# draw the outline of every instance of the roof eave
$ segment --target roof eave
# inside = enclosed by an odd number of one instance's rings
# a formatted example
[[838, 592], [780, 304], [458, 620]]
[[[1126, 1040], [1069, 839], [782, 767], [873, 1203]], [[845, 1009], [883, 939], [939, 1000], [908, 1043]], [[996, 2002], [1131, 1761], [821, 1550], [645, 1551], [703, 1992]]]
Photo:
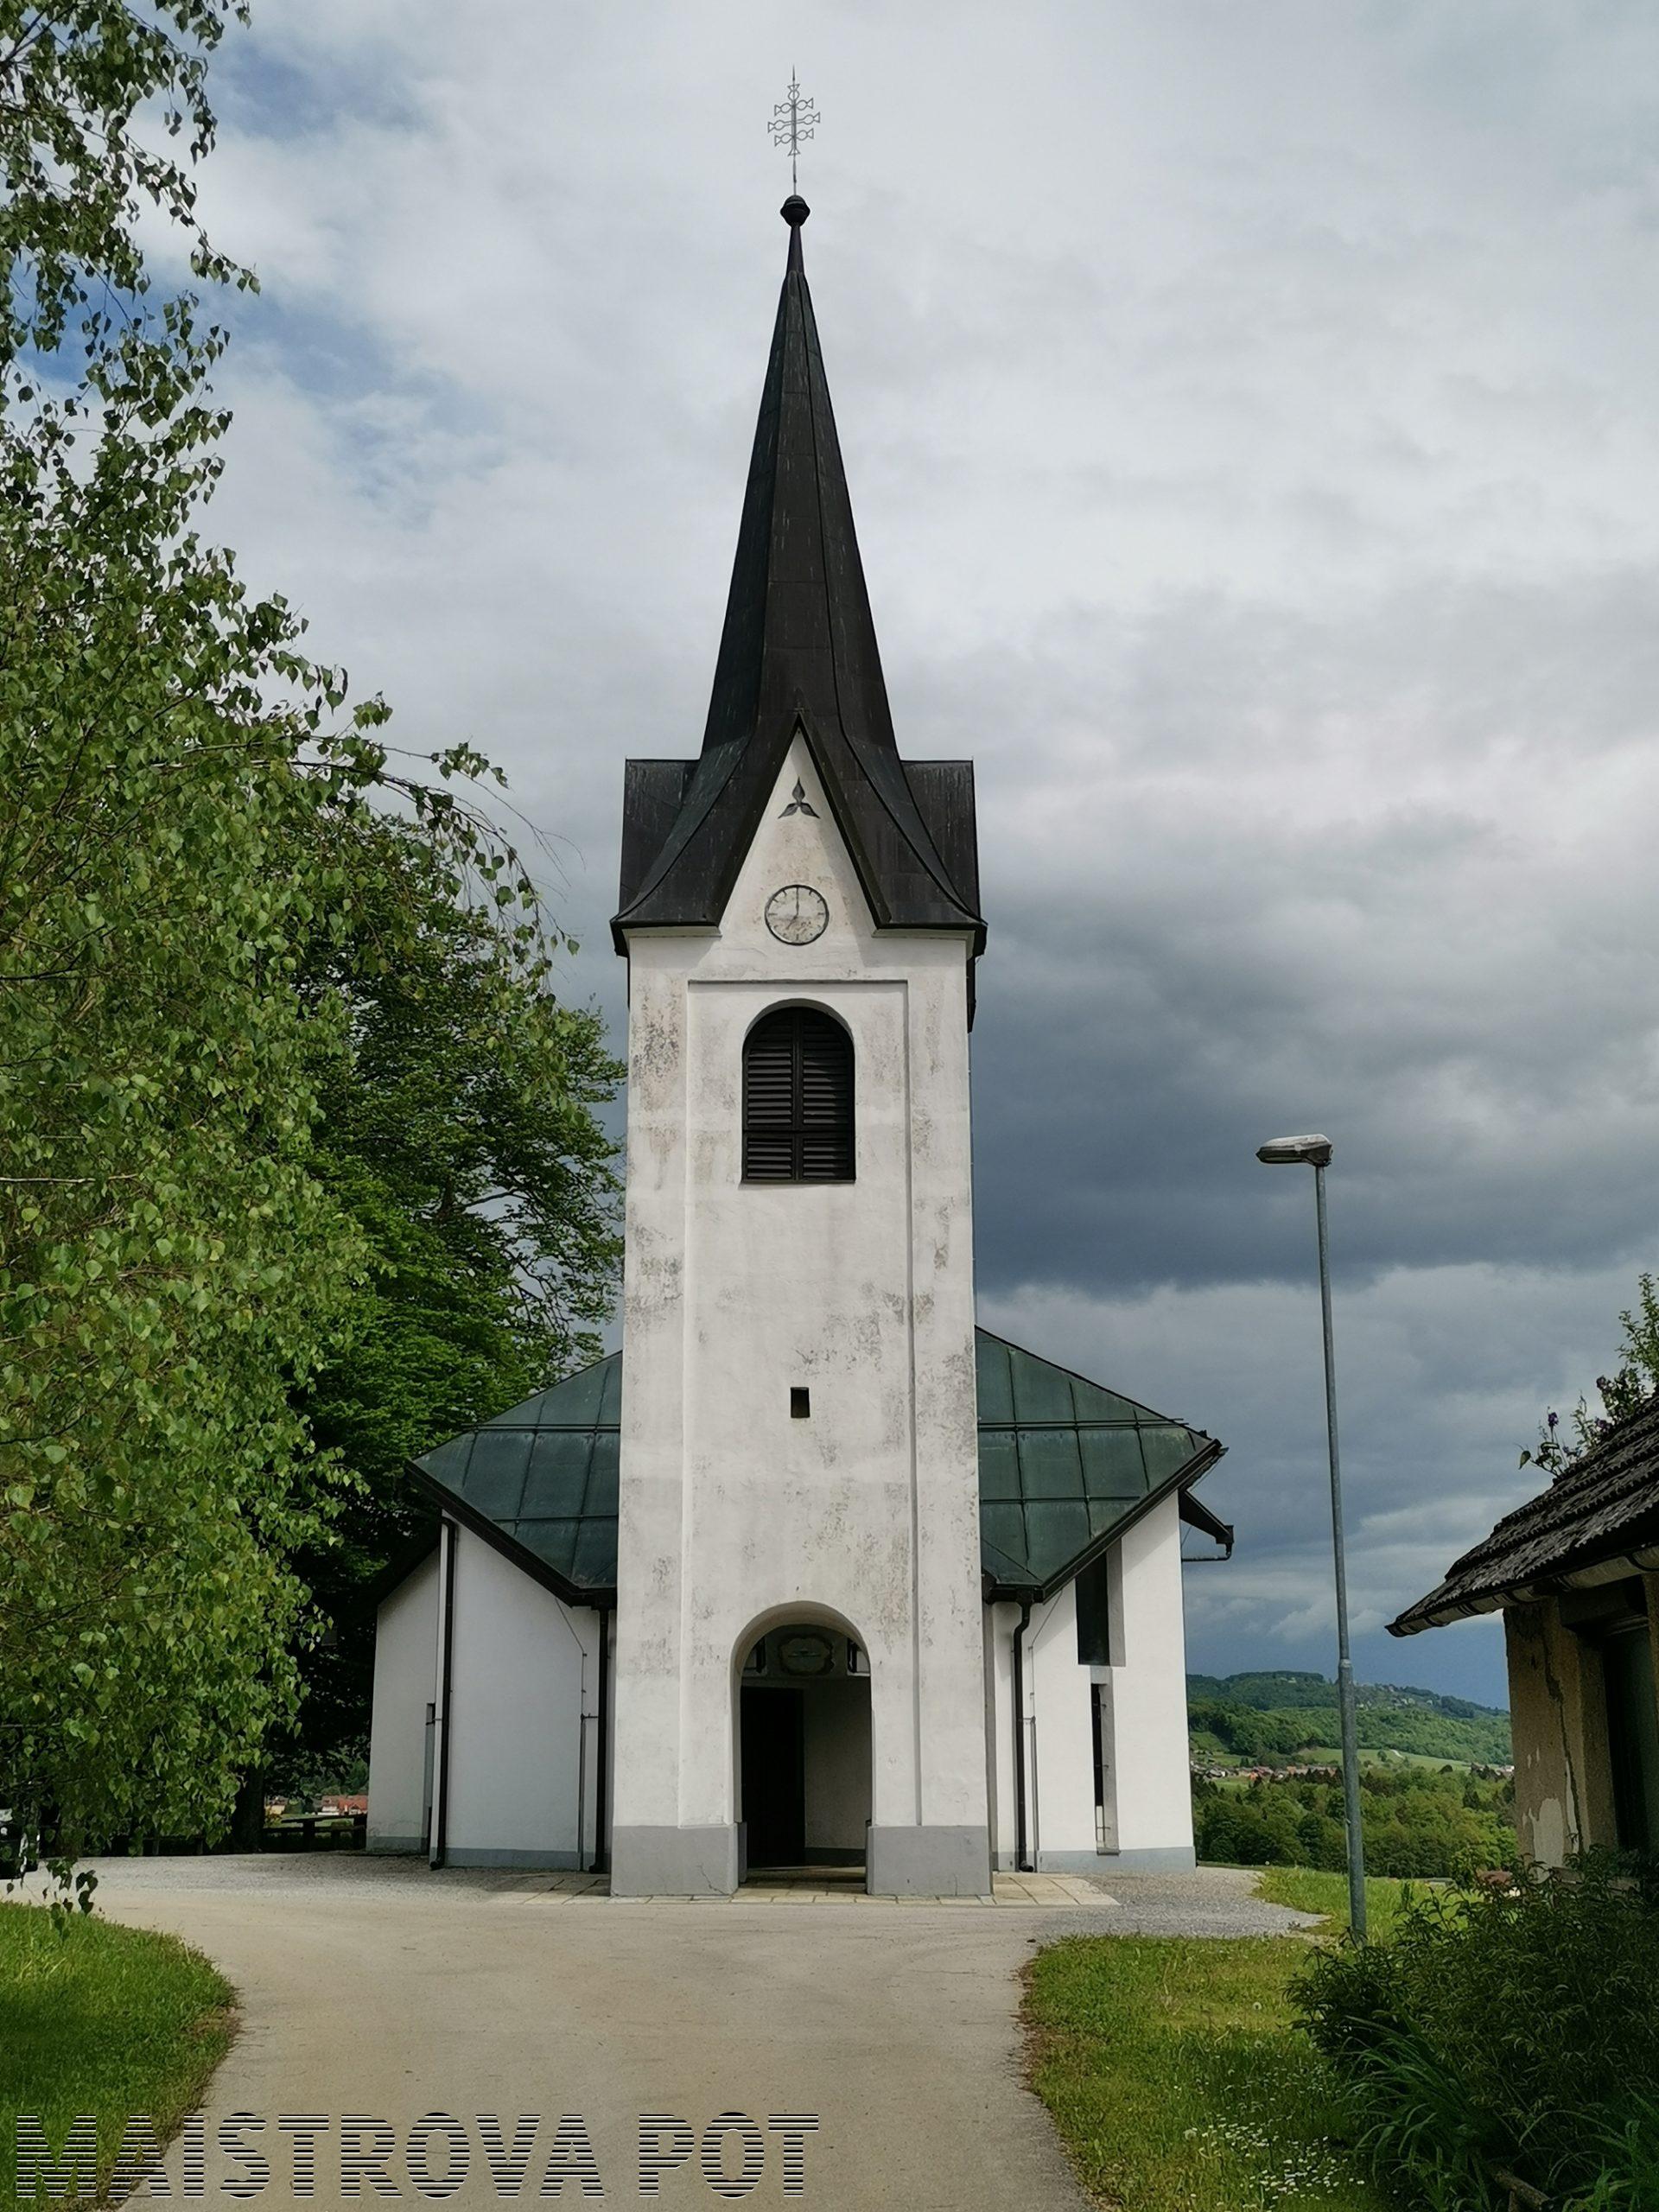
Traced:
[[429, 1522], [397, 1549], [385, 1566], [359, 1591], [346, 1612], [349, 1618], [371, 1617], [432, 1554], [439, 1544], [437, 1524]]
[[718, 924], [704, 918], [632, 920], [625, 912], [613, 918], [611, 927], [613, 946], [620, 957], [628, 958], [632, 937], [688, 936], [716, 938], [721, 934]]
[[406, 1462], [406, 1470], [418, 1489], [446, 1515], [486, 1542], [567, 1605], [600, 1610], [613, 1609], [617, 1593], [613, 1586], [582, 1586], [565, 1577], [412, 1459]]
[[1630, 1575], [1659, 1573], [1659, 1543], [1581, 1555], [1577, 1564], [1498, 1584], [1460, 1596], [1451, 1594], [1446, 1585], [1427, 1597], [1388, 1624], [1388, 1632], [1399, 1638], [1515, 1605], [1539, 1603], [1566, 1590], [1589, 1588]]
[[1235, 1547], [1235, 1529], [1192, 1495], [1190, 1484], [1180, 1495], [1181, 1519], [1185, 1525], [1195, 1528], [1222, 1548], [1224, 1557], [1230, 1560]]
[[[961, 935], [970, 938], [975, 957], [984, 952], [988, 928], [982, 915], [964, 903], [919, 815], [908, 823], [899, 817], [875, 779], [865, 776], [871, 796], [914, 855], [944, 905], [956, 912], [938, 921], [909, 920], [895, 913], [879, 867], [869, 851], [843, 784], [842, 773], [804, 696], [798, 691], [789, 708], [787, 738], [779, 749], [775, 734], [766, 744], [781, 765], [797, 738], [805, 744], [818, 775], [833, 821], [853, 865], [877, 933]], [[611, 918], [613, 946], [626, 958], [631, 932], [717, 931], [746, 858], [763, 823], [772, 786], [771, 776], [755, 777], [742, 817], [730, 836], [705, 909], [694, 914], [650, 912], [649, 908], [672, 880], [689, 845], [681, 847], [665, 868], [660, 858], [649, 868], [637, 896]], [[856, 752], [842, 732], [840, 741], [856, 763]], [[758, 729], [746, 741], [746, 748], [760, 741]]]
[[1159, 1504], [1198, 1481], [1224, 1456], [1227, 1447], [1217, 1440], [1206, 1438], [1198, 1452], [1139, 1502], [1124, 1516], [1049, 1578], [1021, 1584], [992, 1581], [984, 1592], [986, 1602], [1020, 1602], [1046, 1603], [1117, 1543]]

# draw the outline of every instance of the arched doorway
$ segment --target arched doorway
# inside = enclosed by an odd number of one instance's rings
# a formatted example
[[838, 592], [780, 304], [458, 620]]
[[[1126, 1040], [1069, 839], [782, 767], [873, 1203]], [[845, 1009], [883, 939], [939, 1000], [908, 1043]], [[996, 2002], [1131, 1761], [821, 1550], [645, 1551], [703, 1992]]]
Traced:
[[803, 1617], [757, 1626], [745, 1639], [739, 1664], [737, 1752], [739, 1817], [744, 1823], [747, 1872], [799, 1879], [807, 1868], [826, 1879], [858, 1881], [863, 1874], [872, 1789], [870, 1679], [868, 1656], [857, 1639], [842, 1627]]

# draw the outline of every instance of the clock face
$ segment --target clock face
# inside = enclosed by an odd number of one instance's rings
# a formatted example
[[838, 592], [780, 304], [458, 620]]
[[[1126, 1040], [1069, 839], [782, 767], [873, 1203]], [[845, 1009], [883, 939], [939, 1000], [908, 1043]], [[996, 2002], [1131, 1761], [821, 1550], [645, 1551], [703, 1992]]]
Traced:
[[830, 1638], [816, 1631], [803, 1631], [784, 1637], [779, 1643], [779, 1656], [784, 1670], [791, 1675], [812, 1676], [826, 1675], [833, 1671], [835, 1663], [835, 1648]]
[[773, 893], [766, 906], [765, 917], [769, 931], [780, 942], [792, 945], [804, 945], [822, 936], [829, 919], [826, 902], [817, 891], [806, 885], [787, 885]]

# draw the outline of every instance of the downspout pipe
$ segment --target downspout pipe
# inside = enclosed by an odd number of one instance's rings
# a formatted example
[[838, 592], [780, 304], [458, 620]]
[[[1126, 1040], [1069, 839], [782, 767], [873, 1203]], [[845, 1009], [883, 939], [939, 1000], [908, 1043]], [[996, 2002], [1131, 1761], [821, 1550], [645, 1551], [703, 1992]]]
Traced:
[[440, 1672], [437, 1790], [429, 1865], [435, 1870], [445, 1866], [447, 1858], [448, 1821], [452, 1735], [452, 1692], [455, 1563], [458, 1534], [456, 1524], [447, 1519], [442, 1522], [442, 1632]]
[[1015, 1859], [1018, 1872], [1032, 1872], [1027, 1845], [1026, 1752], [1025, 1736], [1024, 1640], [1031, 1618], [1032, 1601], [1028, 1597], [1020, 1599], [1020, 1618], [1013, 1631], [1012, 1663], [1015, 1793]]
[[610, 1859], [608, 1827], [609, 1815], [607, 1777], [609, 1758], [611, 1676], [610, 1646], [614, 1609], [606, 1608], [599, 1611], [600, 1644], [598, 1674], [597, 1768], [595, 1789], [595, 1821], [594, 1853], [591, 1871], [595, 1873], [608, 1872]]

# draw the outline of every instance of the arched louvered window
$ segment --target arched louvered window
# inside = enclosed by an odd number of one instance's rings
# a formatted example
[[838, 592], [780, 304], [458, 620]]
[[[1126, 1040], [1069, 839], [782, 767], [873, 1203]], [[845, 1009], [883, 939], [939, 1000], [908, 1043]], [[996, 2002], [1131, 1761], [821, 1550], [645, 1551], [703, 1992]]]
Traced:
[[816, 1007], [788, 1006], [765, 1016], [753, 1027], [745, 1042], [743, 1066], [743, 1178], [747, 1182], [832, 1182], [855, 1179], [854, 1053], [851, 1038], [840, 1022]]

